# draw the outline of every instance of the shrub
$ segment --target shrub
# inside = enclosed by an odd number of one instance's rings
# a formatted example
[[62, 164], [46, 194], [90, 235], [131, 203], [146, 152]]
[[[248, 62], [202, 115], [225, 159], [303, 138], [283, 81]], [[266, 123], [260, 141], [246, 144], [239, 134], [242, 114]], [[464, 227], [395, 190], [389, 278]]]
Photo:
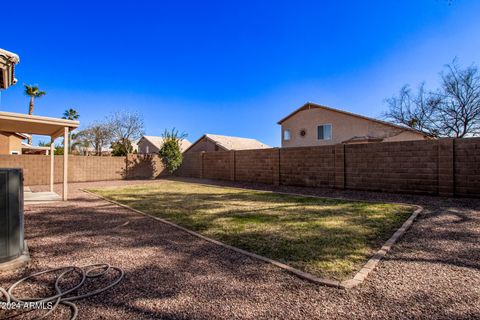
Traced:
[[165, 130], [162, 136], [163, 138], [163, 144], [159, 151], [159, 154], [162, 158], [162, 162], [170, 174], [174, 173], [181, 165], [183, 160], [183, 156], [181, 150], [181, 144], [182, 140], [186, 137], [186, 133], [179, 134], [178, 130], [172, 129], [171, 131]]

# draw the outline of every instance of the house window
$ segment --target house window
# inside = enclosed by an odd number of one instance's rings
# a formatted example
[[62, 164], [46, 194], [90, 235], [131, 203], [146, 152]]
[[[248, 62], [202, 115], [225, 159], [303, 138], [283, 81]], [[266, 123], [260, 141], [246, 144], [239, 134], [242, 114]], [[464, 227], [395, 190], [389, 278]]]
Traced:
[[330, 124], [325, 124], [317, 127], [318, 136], [318, 140], [330, 140], [332, 137], [332, 125]]
[[283, 132], [283, 140], [285, 141], [289, 141], [291, 138], [291, 134], [289, 129], [285, 129]]
[[17, 151], [11, 151], [11, 154], [14, 155], [19, 155], [19, 152]]
[[146, 149], [146, 154], [149, 154], [149, 147], [147, 144]]

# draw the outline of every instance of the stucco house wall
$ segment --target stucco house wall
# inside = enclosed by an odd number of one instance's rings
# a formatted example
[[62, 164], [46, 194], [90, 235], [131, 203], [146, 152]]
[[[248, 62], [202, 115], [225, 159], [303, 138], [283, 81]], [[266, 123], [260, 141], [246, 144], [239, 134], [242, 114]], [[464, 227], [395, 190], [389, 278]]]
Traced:
[[219, 151], [223, 151], [223, 149], [220, 149], [214, 142], [210, 140], [205, 137], [203, 137], [203, 138], [195, 143], [186, 151], [188, 153], [195, 152], [199, 152], [206, 151], [204, 152]]
[[22, 138], [14, 134], [6, 132], [0, 132], [0, 154], [7, 155], [12, 154], [12, 152], [16, 152], [18, 154], [22, 154]]
[[[424, 135], [410, 130], [384, 124], [353, 115], [326, 109], [313, 107], [309, 109], [301, 110], [281, 122], [281, 131], [282, 147], [291, 147], [314, 146], [330, 145], [344, 142], [355, 137], [361, 137], [365, 136], [379, 138], [384, 142], [400, 141], [423, 140], [427, 138]], [[332, 125], [332, 137], [328, 140], [319, 140], [317, 136], [317, 126], [328, 124]], [[290, 140], [284, 140], [284, 130], [290, 130]], [[307, 133], [303, 136], [300, 133], [302, 130]]]
[[156, 146], [146, 139], [142, 137], [139, 141], [138, 144], [138, 153], [141, 154], [145, 154], [158, 153], [159, 150]]

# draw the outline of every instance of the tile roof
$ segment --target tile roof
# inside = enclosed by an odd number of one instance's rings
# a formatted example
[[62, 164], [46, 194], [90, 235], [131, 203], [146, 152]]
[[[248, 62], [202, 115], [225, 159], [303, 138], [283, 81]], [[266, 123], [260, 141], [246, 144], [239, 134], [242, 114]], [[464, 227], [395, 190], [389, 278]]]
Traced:
[[[159, 149], [160, 149], [163, 143], [163, 138], [160, 136], [143, 136], [143, 138], [144, 138], [154, 145]], [[181, 142], [180, 148], [182, 152], [189, 148], [192, 144], [191, 142], [185, 139], [184, 138]]]
[[204, 137], [211, 140], [221, 147], [227, 150], [239, 150], [256, 149], [260, 149], [269, 148], [271, 147], [255, 139], [227, 136], [211, 134], [205, 134]]

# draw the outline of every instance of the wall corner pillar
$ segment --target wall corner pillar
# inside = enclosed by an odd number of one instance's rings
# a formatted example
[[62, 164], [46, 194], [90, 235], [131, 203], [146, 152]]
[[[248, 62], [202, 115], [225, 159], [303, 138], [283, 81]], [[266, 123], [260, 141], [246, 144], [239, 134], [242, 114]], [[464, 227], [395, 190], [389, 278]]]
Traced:
[[280, 184], [280, 148], [273, 148], [272, 151], [272, 165], [273, 185], [275, 186], [279, 186]]
[[231, 150], [230, 152], [229, 150], [229, 161], [230, 175], [230, 179], [231, 181], [235, 181], [236, 162], [235, 155], [235, 150]]
[[441, 196], [445, 196], [449, 197], [454, 196], [455, 192], [455, 181], [454, 158], [454, 147], [455, 139], [451, 138], [447, 138], [443, 139], [439, 139], [438, 142], [438, 194]]
[[345, 144], [337, 144], [334, 148], [334, 188], [339, 189], [345, 189], [346, 184], [345, 173]]

